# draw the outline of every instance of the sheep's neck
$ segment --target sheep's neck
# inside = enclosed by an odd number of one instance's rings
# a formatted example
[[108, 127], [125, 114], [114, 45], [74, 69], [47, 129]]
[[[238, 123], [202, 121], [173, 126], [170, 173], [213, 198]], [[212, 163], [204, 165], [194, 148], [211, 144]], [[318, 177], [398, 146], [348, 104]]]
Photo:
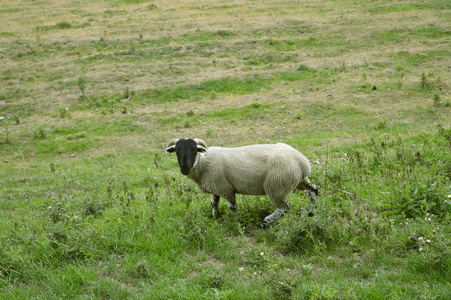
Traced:
[[192, 169], [191, 170], [188, 176], [191, 179], [199, 185], [200, 179], [198, 175], [198, 170], [199, 156], [202, 154], [198, 154], [196, 157], [195, 162]]

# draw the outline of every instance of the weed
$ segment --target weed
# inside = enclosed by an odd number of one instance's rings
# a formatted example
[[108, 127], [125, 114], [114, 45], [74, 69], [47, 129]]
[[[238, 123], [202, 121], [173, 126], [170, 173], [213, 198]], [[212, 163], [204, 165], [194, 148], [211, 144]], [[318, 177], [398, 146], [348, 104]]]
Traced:
[[192, 109], [187, 112], [186, 113], [187, 116], [189, 117], [193, 117], [194, 116], [194, 112]]
[[0, 133], [0, 144], [9, 144], [11, 141], [11, 135], [8, 124], [7, 120], [5, 120], [5, 117], [0, 117], [0, 126], [1, 124], [3, 129], [4, 128]]
[[426, 74], [423, 72], [421, 75], [420, 83], [420, 87], [425, 90], [429, 90], [431, 88], [431, 84], [428, 80]]
[[129, 191], [126, 181], [123, 181], [123, 187], [122, 191], [116, 190], [116, 198], [120, 205], [122, 209], [122, 214], [125, 216], [130, 214], [131, 210], [131, 205], [134, 204], [135, 200], [135, 195], [133, 191]]
[[233, 32], [225, 30], [219, 30], [215, 33], [219, 36], [222, 37], [226, 37], [233, 36], [234, 34]]
[[375, 128], [378, 130], [383, 130], [387, 128], [388, 126], [387, 121], [383, 120], [381, 121], [379, 121]]
[[33, 135], [35, 139], [40, 139], [42, 140], [46, 138], [47, 136], [45, 129], [45, 125], [41, 126], [38, 126], [34, 131]]
[[445, 129], [442, 124], [438, 124], [437, 127], [439, 135], [445, 139], [448, 144], [450, 149], [451, 149], [451, 131], [449, 130], [445, 130]]
[[437, 107], [442, 105], [442, 100], [439, 93], [435, 93], [433, 98], [432, 101], [433, 105]]
[[107, 206], [107, 202], [98, 197], [94, 196], [95, 197], [91, 197], [87, 198], [82, 202], [80, 207], [82, 215], [87, 216], [91, 216], [96, 217], [101, 215], [105, 210]]
[[141, 261], [137, 263], [135, 267], [138, 278], [148, 278], [149, 276], [149, 268], [146, 261]]
[[340, 66], [339, 69], [340, 72], [347, 72], [347, 67], [345, 62], [343, 61]]
[[327, 229], [329, 225], [323, 222], [325, 220], [315, 217], [308, 217], [306, 213], [296, 214], [293, 213], [285, 216], [287, 217], [282, 220], [282, 227], [274, 229], [275, 238], [284, 251], [287, 251], [292, 253], [309, 254], [315, 251], [322, 251], [325, 247], [325, 242], [329, 239]]
[[268, 287], [270, 294], [270, 299], [279, 300], [286, 299], [290, 299], [294, 298], [294, 293], [301, 283], [301, 278], [291, 270], [284, 267], [277, 263], [268, 264], [267, 273], [264, 277], [264, 284]]
[[54, 114], [57, 118], [62, 118], [60, 119], [69, 118], [71, 117], [71, 114], [68, 107], [60, 107], [58, 110], [58, 112]]
[[252, 109], [253, 108], [256, 108], [257, 109], [263, 106], [262, 105], [262, 104], [257, 101], [251, 104]]
[[[425, 72], [424, 71], [421, 75], [420, 82], [420, 86], [421, 90], [430, 92], [439, 90], [437, 91], [443, 90], [446, 86], [442, 81], [440, 77], [438, 76], [434, 81], [429, 79]], [[431, 78], [433, 74], [429, 74]], [[438, 94], [438, 92], [435, 93]]]
[[203, 267], [197, 275], [195, 281], [206, 288], [218, 290], [222, 288], [225, 283], [224, 274], [225, 273], [221, 268], [220, 266], [216, 267]]
[[165, 186], [165, 187], [167, 194], [171, 200], [172, 203], [172, 194], [171, 194], [169, 182], [162, 167], [161, 162], [161, 157], [156, 153], [154, 157], [154, 163], [156, 167], [160, 172], [164, 180]]
[[152, 3], [153, 4], [149, 4], [147, 7], [148, 10], [154, 10], [158, 8], [157, 5], [156, 5]]
[[72, 24], [68, 23], [70, 22], [63, 21], [58, 23], [54, 26], [58, 29], [67, 29], [72, 28]]
[[191, 122], [190, 124], [189, 120], [185, 120], [183, 126], [183, 128], [191, 128]]
[[86, 84], [86, 80], [85, 76], [80, 76], [78, 79], [77, 84], [80, 91], [82, 95], [81, 97], [85, 97]]

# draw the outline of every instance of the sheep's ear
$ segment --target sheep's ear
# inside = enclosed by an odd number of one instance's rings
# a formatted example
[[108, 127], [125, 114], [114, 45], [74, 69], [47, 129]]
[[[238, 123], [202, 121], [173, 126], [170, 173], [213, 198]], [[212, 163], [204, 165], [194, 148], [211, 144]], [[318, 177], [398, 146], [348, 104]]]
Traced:
[[166, 148], [166, 153], [171, 153], [175, 152], [175, 145], [171, 146]]
[[178, 140], [179, 139], [174, 139], [172, 140], [171, 140], [166, 149], [166, 153], [171, 153], [175, 152], [175, 146]]
[[205, 148], [205, 147], [201, 145], [197, 145], [197, 152], [203, 153], [207, 152], [207, 148]]
[[203, 140], [199, 139], [195, 139], [193, 140], [197, 143], [198, 147], [199, 145], [205, 148], [205, 150], [208, 148], [207, 145]]

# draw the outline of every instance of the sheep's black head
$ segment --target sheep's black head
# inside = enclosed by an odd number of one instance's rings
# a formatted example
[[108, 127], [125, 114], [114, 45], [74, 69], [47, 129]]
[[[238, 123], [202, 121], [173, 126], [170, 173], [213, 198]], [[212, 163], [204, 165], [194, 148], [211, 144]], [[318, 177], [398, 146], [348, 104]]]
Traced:
[[166, 153], [171, 153], [175, 152], [177, 156], [178, 163], [182, 174], [184, 175], [188, 175], [194, 166], [198, 152], [202, 153], [207, 151], [207, 147], [204, 141], [197, 139], [180, 139], [176, 140], [172, 140], [166, 149]]

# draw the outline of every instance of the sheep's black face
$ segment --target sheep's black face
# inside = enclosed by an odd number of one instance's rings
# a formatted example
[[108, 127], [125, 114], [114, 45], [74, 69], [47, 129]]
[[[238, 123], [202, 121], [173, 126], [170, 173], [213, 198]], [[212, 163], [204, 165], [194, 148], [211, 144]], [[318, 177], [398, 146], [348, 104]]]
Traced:
[[174, 146], [172, 146], [166, 149], [166, 152], [171, 153], [176, 152], [178, 162], [182, 175], [188, 175], [195, 164], [196, 158], [198, 152], [203, 152], [207, 149], [197, 144], [193, 139], [179, 139]]
[[190, 139], [185, 140], [181, 139], [176, 143], [175, 149], [179, 166], [182, 174], [184, 175], [188, 175], [194, 165], [197, 154], [197, 144], [194, 140]]

